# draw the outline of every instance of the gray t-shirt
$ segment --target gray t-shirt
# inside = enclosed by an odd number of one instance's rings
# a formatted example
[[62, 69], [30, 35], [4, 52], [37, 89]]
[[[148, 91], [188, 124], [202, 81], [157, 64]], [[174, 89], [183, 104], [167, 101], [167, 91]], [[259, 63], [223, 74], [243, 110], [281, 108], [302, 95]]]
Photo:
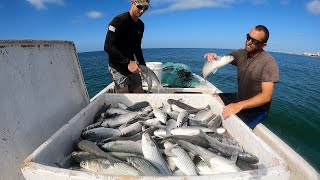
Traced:
[[[239, 49], [229, 54], [234, 56], [235, 60], [231, 64], [237, 66], [238, 72], [238, 95], [240, 100], [246, 100], [251, 98], [262, 92], [262, 82], [270, 82], [277, 83], [279, 80], [279, 69], [277, 64], [273, 57], [268, 53], [266, 51], [262, 51], [257, 57], [253, 58], [249, 58], [247, 53], [245, 49]], [[271, 102], [262, 106], [268, 111], [270, 108]]]

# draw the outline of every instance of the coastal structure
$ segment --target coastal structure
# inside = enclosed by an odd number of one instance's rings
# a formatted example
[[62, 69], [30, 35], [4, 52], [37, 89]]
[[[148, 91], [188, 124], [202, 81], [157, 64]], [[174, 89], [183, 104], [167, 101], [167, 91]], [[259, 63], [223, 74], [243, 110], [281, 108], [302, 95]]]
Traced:
[[316, 57], [320, 57], [320, 53], [319, 52], [317, 53], [310, 53], [307, 52], [303, 53], [303, 55], [308, 56]]

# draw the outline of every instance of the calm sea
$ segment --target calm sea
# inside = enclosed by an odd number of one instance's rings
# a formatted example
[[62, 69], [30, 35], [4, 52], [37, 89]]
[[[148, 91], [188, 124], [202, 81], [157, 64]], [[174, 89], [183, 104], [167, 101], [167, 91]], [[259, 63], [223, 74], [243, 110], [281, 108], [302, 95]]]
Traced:
[[[320, 58], [280, 53], [270, 53], [276, 60], [280, 69], [280, 82], [276, 84], [270, 116], [262, 123], [284, 141], [320, 172], [320, 141], [315, 139], [320, 138], [320, 75], [318, 74], [320, 65]], [[203, 55], [208, 52], [217, 52], [219, 56], [229, 52], [232, 50], [220, 49], [168, 49], [143, 49], [145, 61], [182, 63], [189, 66], [194, 73], [202, 75], [202, 68], [205, 61]], [[78, 54], [87, 89], [90, 97], [92, 97], [112, 81], [107, 71], [107, 56], [104, 51], [81, 53]], [[231, 65], [228, 65], [218, 70], [215, 74], [208, 75], [208, 80], [224, 92], [237, 92], [236, 68]]]

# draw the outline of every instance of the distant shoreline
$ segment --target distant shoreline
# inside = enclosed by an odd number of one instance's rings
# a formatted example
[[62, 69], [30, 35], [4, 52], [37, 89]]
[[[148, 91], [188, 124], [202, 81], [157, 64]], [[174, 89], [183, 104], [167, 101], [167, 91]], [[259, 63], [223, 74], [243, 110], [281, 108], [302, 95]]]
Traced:
[[320, 53], [303, 53], [302, 55], [306, 56], [315, 57], [320, 57]]

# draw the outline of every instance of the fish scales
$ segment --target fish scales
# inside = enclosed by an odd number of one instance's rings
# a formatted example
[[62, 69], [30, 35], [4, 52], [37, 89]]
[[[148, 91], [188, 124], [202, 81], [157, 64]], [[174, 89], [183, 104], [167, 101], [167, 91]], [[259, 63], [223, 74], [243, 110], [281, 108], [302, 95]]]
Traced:
[[196, 168], [195, 165], [191, 159], [188, 154], [184, 149], [179, 146], [173, 146], [173, 144], [167, 141], [164, 144], [166, 150], [170, 150], [171, 148], [171, 153], [175, 155], [171, 157], [173, 161], [174, 161], [176, 165], [181, 171], [187, 175], [191, 176], [192, 175], [198, 175], [195, 169]]
[[128, 162], [134, 167], [139, 170], [144, 174], [142, 175], [149, 176], [160, 176], [162, 175], [158, 169], [149, 161], [143, 158], [139, 157], [130, 156], [128, 157], [127, 158], [127, 162]]
[[214, 132], [213, 130], [208, 128], [197, 126], [190, 126], [186, 127], [182, 127], [173, 129], [169, 132], [173, 135], [184, 135], [191, 136], [198, 135], [200, 134], [200, 130], [201, 130], [205, 132]]
[[168, 136], [163, 139], [166, 140], [171, 140], [169, 141], [174, 142], [178, 139], [186, 141], [191, 143], [195, 145], [202, 146], [200, 147], [208, 148], [210, 147], [207, 140], [206, 139], [201, 137], [198, 135], [191, 136], [181, 135], [170, 135], [172, 136]]
[[101, 127], [102, 122], [104, 120], [99, 121], [84, 128], [83, 131], [83, 132], [88, 130], [96, 128]]
[[[143, 77], [147, 80], [148, 88], [148, 92], [150, 92], [152, 85], [153, 82], [157, 83], [158, 89], [164, 90], [162, 91], [166, 92], [166, 89], [162, 86], [160, 81], [155, 73], [151, 69], [144, 65], [139, 65], [140, 70], [141, 68], [141, 73], [142, 77]], [[150, 81], [151, 78], [153, 81]]]
[[212, 111], [210, 110], [203, 110], [199, 111], [196, 115], [195, 113], [195, 116], [191, 118], [193, 120], [202, 122], [207, 123], [208, 123], [210, 119], [213, 119], [211, 118], [215, 116], [214, 115]]
[[163, 138], [167, 137], [167, 133], [166, 129], [158, 129], [154, 131], [154, 134], [156, 137]]
[[122, 114], [120, 115], [115, 117], [115, 118], [106, 119], [101, 125], [101, 126], [106, 127], [114, 127], [119, 126], [123, 124], [127, 123], [133, 120], [139, 116], [136, 112], [128, 112], [130, 113]]
[[80, 166], [91, 171], [98, 172], [102, 174], [115, 175], [121, 175], [136, 176], [140, 176], [141, 174], [141, 172], [132, 166], [124, 162], [117, 162], [112, 165], [110, 163], [108, 160], [100, 158], [96, 159], [93, 159], [80, 162]]
[[142, 132], [140, 132], [132, 136], [128, 137], [114, 137], [108, 138], [102, 141], [100, 144], [106, 143], [107, 142], [120, 140], [118, 141], [124, 141], [128, 140], [135, 141], [141, 140], [142, 136], [143, 133], [146, 132], [150, 134], [153, 134], [156, 129], [157, 129], [159, 128], [153, 126], [148, 128], [144, 131]]
[[183, 123], [184, 124], [186, 121], [187, 123], [189, 113], [187, 111], [183, 111], [181, 112], [180, 112], [177, 118], [177, 127], [181, 127]]
[[171, 119], [167, 121], [166, 126], [166, 134], [167, 136], [171, 135], [170, 132], [171, 130], [177, 127], [177, 121], [173, 119]]
[[153, 107], [153, 112], [155, 117], [159, 119], [162, 123], [166, 124], [167, 118], [167, 114], [163, 111], [160, 109], [156, 107]]
[[82, 161], [93, 159], [97, 158], [99, 157], [95, 155], [88, 152], [82, 151], [75, 151], [71, 153], [72, 158], [78, 163], [80, 163]]
[[148, 133], [143, 133], [142, 138], [142, 149], [144, 157], [156, 166], [163, 175], [173, 175], [172, 171], [169, 169], [167, 164], [165, 160], [157, 146], [153, 139], [152, 139]]
[[211, 119], [207, 124], [207, 127], [212, 129], [216, 129], [220, 127], [222, 123], [222, 119], [220, 115], [217, 115]]
[[112, 165], [115, 162], [115, 158], [114, 158], [99, 148], [97, 145], [90, 141], [84, 140], [83, 140], [78, 143], [79, 150], [80, 148], [83, 151], [85, 151], [95, 155], [99, 157], [105, 158], [109, 160]]
[[194, 145], [189, 142], [182, 140], [177, 139], [177, 140], [174, 142], [178, 144], [185, 149], [195, 155], [200, 156], [209, 166], [210, 164], [210, 157], [206, 154], [199, 150], [201, 149], [197, 148], [199, 147]]
[[150, 126], [161, 125], [161, 121], [157, 118], [150, 118], [152, 119], [148, 119], [142, 123], [145, 125]]
[[162, 108], [163, 111], [167, 113], [172, 111], [172, 109], [171, 104], [167, 104], [166, 106], [165, 104]]
[[111, 107], [111, 105], [109, 105], [103, 104], [100, 109], [96, 112], [94, 118], [94, 122], [97, 122], [98, 119], [101, 118], [101, 114], [105, 112], [105, 111]]
[[230, 63], [234, 60], [234, 57], [230, 55], [227, 55], [223, 56], [217, 56], [214, 60], [210, 61], [206, 61], [204, 65], [202, 70], [203, 78], [206, 79], [206, 78], [210, 73], [214, 73], [213, 74], [220, 68]]
[[146, 101], [143, 101], [135, 103], [127, 108], [127, 110], [132, 111], [140, 111], [146, 107], [150, 105], [150, 103]]
[[232, 137], [227, 135], [216, 133], [212, 133], [214, 134], [207, 134], [210, 136], [225, 144], [227, 144], [235, 146], [240, 147], [240, 146], [236, 140]]
[[121, 152], [107, 152], [107, 154], [109, 154], [123, 161], [127, 161], [127, 157], [129, 156], [133, 156], [143, 158], [143, 157], [142, 153], [141, 155], [131, 153]]
[[99, 139], [103, 139], [112, 137], [121, 135], [120, 134], [120, 131], [116, 129], [110, 128], [100, 127], [98, 128], [90, 129], [86, 131], [85, 131], [80, 135], [85, 139], [94, 138]]
[[221, 173], [238, 172], [242, 170], [236, 165], [236, 161], [230, 160], [222, 156], [216, 154], [210, 151], [199, 146], [198, 145], [198, 149], [210, 157], [210, 167], [213, 168]]
[[174, 171], [178, 169], [175, 163], [171, 157], [167, 156], [166, 155], [165, 159], [167, 163], [170, 170], [174, 172]]
[[121, 114], [126, 114], [131, 112], [131, 111], [120, 108], [111, 108], [107, 109], [105, 113], [107, 117], [108, 116], [116, 114], [120, 115]]
[[150, 105], [146, 107], [139, 111], [134, 111], [136, 112], [141, 116], [145, 118], [143, 119], [148, 119], [149, 114], [153, 111], [152, 106], [150, 106]]
[[177, 120], [179, 113], [178, 111], [173, 111], [169, 112], [166, 112], [167, 115], [171, 118], [175, 120]]
[[137, 154], [143, 154], [142, 151], [142, 147], [141, 143], [133, 141], [111, 141], [113, 142], [109, 142], [102, 145], [101, 148], [107, 150], [107, 151], [116, 152], [123, 152]]
[[142, 128], [142, 122], [138, 121], [139, 122], [136, 122], [132, 124], [127, 127], [124, 128], [120, 130], [120, 136], [131, 136], [136, 134], [140, 132], [141, 132]]
[[184, 148], [196, 155], [200, 156], [207, 164], [210, 168], [211, 167], [215, 168], [215, 170], [219, 170], [220, 173], [235, 172], [237, 172], [242, 171], [236, 166], [235, 162], [227, 159], [203, 148], [201, 146], [197, 146], [185, 141], [181, 140], [177, 140], [176, 142]]
[[171, 105], [173, 111], [178, 111], [179, 113], [183, 111], [187, 111], [186, 110], [181, 108], [178, 106], [174, 104]]
[[[161, 84], [157, 76], [151, 69], [144, 65], [139, 65], [139, 67], [142, 71], [142, 74], [146, 77], [144, 78], [152, 77], [150, 78], [158, 84], [156, 85], [160, 85], [161, 87]], [[149, 87], [149, 84], [148, 85]], [[152, 84], [151, 85], [152, 87]]]
[[190, 113], [198, 112], [199, 110], [187, 104], [177, 100], [172, 99], [168, 99], [167, 102], [172, 105], [174, 104], [175, 105], [189, 112]]
[[218, 151], [224, 155], [229, 156], [235, 155], [241, 153], [242, 153], [242, 149], [239, 149], [241, 148], [235, 146], [222, 143], [216, 139], [211, 137], [206, 134], [201, 130], [200, 131], [200, 135], [208, 140], [209, 143], [211, 147]]
[[147, 93], [150, 93], [152, 88], [152, 78], [149, 76], [150, 77], [146, 77], [146, 81], [148, 85], [148, 88]]

